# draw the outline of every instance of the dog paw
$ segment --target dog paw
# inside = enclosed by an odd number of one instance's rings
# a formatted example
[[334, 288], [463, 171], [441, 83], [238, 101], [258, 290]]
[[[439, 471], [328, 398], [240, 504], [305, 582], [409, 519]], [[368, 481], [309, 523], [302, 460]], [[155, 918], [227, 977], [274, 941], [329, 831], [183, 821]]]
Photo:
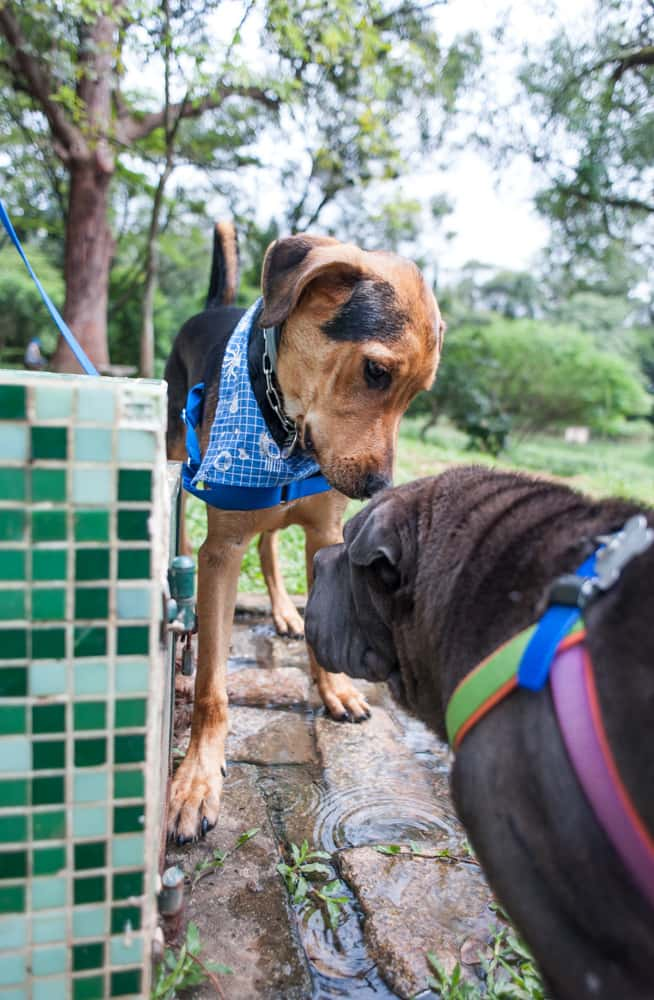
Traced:
[[188, 755], [179, 767], [172, 784], [168, 808], [167, 835], [180, 846], [203, 836], [216, 825], [218, 816], [223, 779], [226, 773], [224, 762], [213, 769], [208, 769], [194, 757]]
[[292, 638], [303, 638], [304, 634], [304, 622], [302, 617], [293, 603], [289, 600], [288, 604], [284, 604], [277, 607], [273, 605], [272, 610], [272, 616], [276, 631], [280, 636]]
[[345, 674], [322, 674], [318, 681], [319, 692], [329, 713], [334, 720], [360, 723], [370, 718], [371, 710], [363, 694], [356, 688]]

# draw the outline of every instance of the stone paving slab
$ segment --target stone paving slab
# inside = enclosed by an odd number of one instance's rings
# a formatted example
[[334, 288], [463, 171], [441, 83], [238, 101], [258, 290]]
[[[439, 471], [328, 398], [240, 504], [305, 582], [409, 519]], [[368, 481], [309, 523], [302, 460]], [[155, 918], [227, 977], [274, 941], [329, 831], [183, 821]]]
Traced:
[[[222, 808], [218, 825], [204, 840], [181, 849], [171, 846], [168, 852], [167, 864], [177, 864], [192, 876], [197, 864], [212, 856], [214, 849], [229, 850], [245, 830], [259, 826], [259, 833], [226, 860], [224, 866], [214, 875], [204, 877], [192, 890], [187, 888], [185, 918], [197, 922], [203, 944], [202, 960], [217, 961], [232, 968], [232, 974], [219, 977], [225, 1000], [281, 1000], [305, 1000], [312, 995], [311, 977], [305, 955], [297, 936], [285, 889], [275, 869], [279, 860], [278, 847], [269, 822], [264, 802], [257, 788], [257, 768], [235, 764], [229, 769], [223, 792]], [[209, 984], [193, 990], [193, 996], [203, 1000], [215, 1000], [216, 993]]]
[[[433, 952], [448, 972], [469, 955], [484, 951], [487, 937], [494, 921], [488, 907], [492, 897], [476, 865], [444, 861], [407, 855], [387, 857], [370, 848], [343, 850], [339, 855], [339, 865], [342, 876], [355, 893], [365, 916], [364, 932], [369, 954], [384, 978], [401, 998], [409, 998], [426, 989], [429, 975], [426, 955]], [[436, 853], [438, 846], [421, 843], [423, 854]]]
[[240, 761], [263, 765], [274, 764], [302, 764], [315, 762], [316, 757], [311, 720], [304, 715], [293, 712], [233, 706], [230, 710], [230, 731], [226, 746], [227, 761]]
[[229, 673], [227, 679], [227, 687], [230, 705], [240, 705], [263, 708], [308, 705], [311, 698], [311, 681], [305, 672], [296, 667], [262, 669], [258, 667], [246, 668]]

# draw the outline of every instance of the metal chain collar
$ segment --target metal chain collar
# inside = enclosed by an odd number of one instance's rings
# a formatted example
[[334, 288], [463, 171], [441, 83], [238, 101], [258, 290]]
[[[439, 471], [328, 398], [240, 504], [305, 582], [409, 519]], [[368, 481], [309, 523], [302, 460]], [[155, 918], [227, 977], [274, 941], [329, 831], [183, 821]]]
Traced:
[[275, 372], [269, 348], [269, 336], [274, 334], [274, 328], [265, 328], [263, 332], [264, 336], [264, 347], [262, 359], [263, 369], [266, 385], [266, 399], [279, 420], [286, 434], [286, 438], [281, 450], [281, 456], [285, 460], [291, 457], [297, 446], [299, 437], [297, 425], [285, 412], [278, 392], [273, 380]]

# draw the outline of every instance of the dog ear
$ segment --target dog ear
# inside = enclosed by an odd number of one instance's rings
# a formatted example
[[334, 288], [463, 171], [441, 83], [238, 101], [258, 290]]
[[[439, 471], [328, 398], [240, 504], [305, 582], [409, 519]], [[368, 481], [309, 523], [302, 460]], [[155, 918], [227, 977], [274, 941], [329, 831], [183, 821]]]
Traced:
[[264, 308], [259, 321], [262, 327], [276, 326], [284, 322], [297, 304], [301, 295], [314, 281], [327, 276], [350, 286], [363, 277], [366, 272], [361, 257], [361, 252], [357, 247], [326, 237], [299, 235], [278, 240], [271, 244], [265, 255], [262, 276], [262, 288]]
[[375, 573], [387, 589], [396, 589], [401, 579], [399, 565], [402, 552], [400, 538], [389, 516], [391, 504], [387, 502], [367, 509], [368, 515], [351, 539], [346, 541], [348, 558], [352, 564], [364, 567], [374, 567]]

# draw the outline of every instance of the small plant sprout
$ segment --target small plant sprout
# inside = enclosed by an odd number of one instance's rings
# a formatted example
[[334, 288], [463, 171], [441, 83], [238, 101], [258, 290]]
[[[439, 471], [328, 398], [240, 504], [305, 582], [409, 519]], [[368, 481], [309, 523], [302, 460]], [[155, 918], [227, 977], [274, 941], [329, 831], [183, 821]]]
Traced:
[[157, 967], [151, 993], [151, 1000], [175, 1000], [179, 996], [179, 992], [208, 981], [212, 984], [217, 996], [225, 1000], [217, 975], [231, 974], [232, 970], [225, 965], [205, 960], [200, 958], [202, 947], [198, 927], [194, 922], [190, 922], [187, 928], [185, 940], [177, 951], [172, 948], [165, 948], [163, 961]]
[[192, 880], [191, 888], [194, 888], [200, 880], [206, 876], [214, 873], [222, 868], [227, 858], [232, 855], [257, 834], [260, 828], [253, 828], [239, 835], [233, 846], [227, 850], [223, 851], [215, 849], [209, 857], [197, 863]]
[[397, 856], [408, 859], [435, 860], [448, 863], [465, 863], [479, 865], [476, 859], [470, 851], [467, 841], [464, 846], [464, 851], [462, 855], [453, 853], [448, 847], [434, 852], [427, 852], [421, 845], [414, 841], [410, 841], [406, 844], [391, 844], [385, 845], [381, 844], [375, 845], [375, 850], [382, 855]]
[[300, 846], [291, 842], [289, 847], [292, 863], [282, 861], [277, 866], [277, 871], [281, 874], [293, 903], [309, 914], [319, 910], [326, 925], [333, 930], [337, 928], [343, 907], [348, 901], [347, 895], [343, 895], [343, 884], [337, 879], [324, 881], [334, 874], [331, 866], [323, 862], [332, 860], [329, 853], [318, 850], [310, 850], [308, 843], [305, 839]]

